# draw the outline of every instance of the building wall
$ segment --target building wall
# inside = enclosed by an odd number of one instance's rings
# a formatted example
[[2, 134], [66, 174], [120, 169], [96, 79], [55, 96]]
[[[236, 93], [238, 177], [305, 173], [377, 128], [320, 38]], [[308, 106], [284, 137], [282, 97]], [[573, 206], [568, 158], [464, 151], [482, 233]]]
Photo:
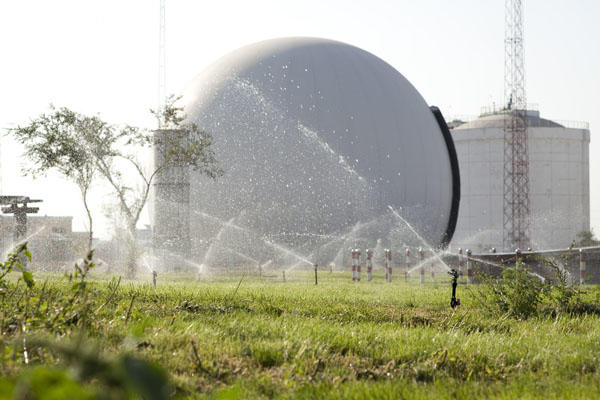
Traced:
[[[28, 242], [28, 248], [32, 254], [32, 261], [31, 266], [35, 267], [54, 269], [64, 265], [69, 264], [74, 261], [77, 244], [73, 239], [72, 224], [72, 217], [48, 216], [28, 216], [27, 221], [27, 235], [25, 240]], [[11, 216], [0, 215], [0, 247], [4, 255], [13, 250], [15, 245], [14, 236], [14, 218]]]
[[[589, 130], [558, 127], [530, 127], [528, 131], [529, 140], [530, 173], [531, 235], [533, 247], [540, 249], [567, 248], [578, 232], [589, 230]], [[503, 203], [504, 133], [499, 127], [490, 128], [456, 129], [452, 131], [458, 157], [461, 175], [461, 202], [457, 227], [452, 243], [453, 247], [467, 247], [477, 251], [491, 247], [502, 248]]]

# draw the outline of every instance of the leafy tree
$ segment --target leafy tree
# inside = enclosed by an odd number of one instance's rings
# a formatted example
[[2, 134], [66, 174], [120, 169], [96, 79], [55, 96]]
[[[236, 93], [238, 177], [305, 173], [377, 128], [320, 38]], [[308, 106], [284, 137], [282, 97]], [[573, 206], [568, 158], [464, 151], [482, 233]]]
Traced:
[[[52, 130], [60, 133], [57, 143], [45, 138], [45, 142], [40, 139], [46, 129], [38, 129], [38, 123], [28, 130], [35, 132], [33, 141], [26, 136], [22, 143], [31, 145], [35, 151], [28, 155], [35, 163], [39, 157], [38, 153], [45, 155], [39, 147], [51, 145], [57, 149], [49, 156], [52, 166], [58, 165], [65, 168], [74, 160], [89, 160], [92, 164], [77, 164], [70, 173], [75, 173], [83, 165], [104, 178], [112, 188], [115, 195], [127, 229], [128, 237], [127, 269], [130, 276], [135, 276], [137, 264], [137, 244], [136, 227], [149, 196], [153, 181], [159, 173], [171, 167], [188, 167], [211, 178], [216, 178], [223, 173], [217, 164], [212, 147], [212, 134], [202, 130], [193, 122], [188, 122], [182, 108], [174, 104], [180, 99], [171, 96], [162, 110], [151, 111], [159, 120], [160, 131], [154, 131], [131, 126], [120, 127], [106, 123], [96, 116], [88, 117], [63, 108], [59, 111], [72, 117], [52, 120]], [[139, 156], [140, 150], [152, 148], [160, 154], [151, 168], [147, 168]], [[14, 131], [17, 137], [29, 131], [20, 128]]]
[[596, 239], [593, 232], [591, 231], [580, 231], [576, 236], [576, 245], [579, 247], [583, 247], [596, 246], [600, 245], [600, 241]]
[[65, 108], [57, 109], [50, 105], [50, 113], [42, 114], [25, 126], [20, 126], [10, 131], [13, 135], [25, 148], [25, 156], [31, 161], [30, 165], [23, 168], [23, 173], [32, 177], [45, 176], [49, 170], [55, 170], [78, 186], [87, 215], [89, 227], [88, 251], [92, 248], [93, 228], [93, 221], [88, 202], [89, 191], [97, 171], [94, 160], [90, 157], [86, 144], [85, 138], [103, 128], [98, 118], [84, 116]]

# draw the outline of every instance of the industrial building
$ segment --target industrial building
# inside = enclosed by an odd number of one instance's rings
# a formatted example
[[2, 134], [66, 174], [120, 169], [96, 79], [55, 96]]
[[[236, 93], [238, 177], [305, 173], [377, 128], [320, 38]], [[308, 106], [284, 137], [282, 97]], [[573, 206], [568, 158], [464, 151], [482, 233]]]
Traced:
[[[542, 118], [538, 110], [527, 110], [526, 117], [529, 160], [529, 181], [530, 221], [529, 230], [531, 246], [537, 250], [567, 248], [581, 231], [590, 231], [589, 183], [589, 153], [590, 133], [588, 123], [558, 122]], [[492, 248], [503, 249], [503, 182], [505, 139], [505, 127], [511, 114], [501, 110], [484, 114], [470, 122], [452, 121], [451, 127], [460, 167], [461, 191], [461, 206], [452, 246], [472, 249], [479, 252]]]

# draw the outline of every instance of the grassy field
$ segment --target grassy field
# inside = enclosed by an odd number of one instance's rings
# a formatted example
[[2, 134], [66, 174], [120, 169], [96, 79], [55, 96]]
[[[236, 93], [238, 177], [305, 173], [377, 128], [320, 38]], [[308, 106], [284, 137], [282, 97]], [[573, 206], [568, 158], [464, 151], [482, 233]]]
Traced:
[[[289, 273], [287, 280], [251, 277], [215, 278], [197, 281], [191, 276], [160, 276], [158, 288], [142, 282], [90, 280], [81, 291], [69, 281], [37, 276], [35, 287], [27, 290], [22, 282], [5, 290], [2, 301], [0, 396], [22, 398], [50, 398], [52, 384], [79, 385], [71, 393], [73, 398], [120, 397], [128, 393], [103, 390], [102, 366], [114, 366], [118, 357], [130, 356], [150, 361], [162, 367], [170, 380], [170, 397], [222, 399], [237, 398], [388, 399], [525, 398], [600, 398], [600, 319], [596, 313], [545, 312], [525, 320], [491, 312], [481, 300], [477, 290], [460, 285], [457, 291], [463, 305], [456, 311], [449, 308], [450, 292], [449, 278], [424, 285], [404, 283], [399, 278], [390, 284], [377, 274], [372, 282], [351, 282], [349, 273], [321, 272], [317, 287], [310, 272]], [[598, 289], [587, 287], [585, 295], [594, 300]], [[49, 366], [50, 372], [39, 372], [41, 366]], [[55, 378], [43, 378], [45, 373]]]

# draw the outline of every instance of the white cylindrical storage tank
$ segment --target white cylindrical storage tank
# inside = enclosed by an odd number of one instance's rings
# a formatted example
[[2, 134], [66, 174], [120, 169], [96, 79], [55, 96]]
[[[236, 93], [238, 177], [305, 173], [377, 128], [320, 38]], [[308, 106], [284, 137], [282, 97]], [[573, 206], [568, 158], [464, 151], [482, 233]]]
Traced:
[[280, 259], [279, 263], [308, 263], [307, 258], [320, 264], [344, 261], [350, 247], [374, 247], [379, 238], [387, 245], [399, 248], [412, 241], [421, 246], [412, 228], [432, 247], [445, 246], [454, 231], [460, 195], [459, 171], [451, 136], [438, 110], [429, 107], [413, 86], [395, 69], [374, 55], [353, 46], [330, 40], [311, 38], [285, 38], [266, 41], [244, 47], [223, 57], [198, 76], [186, 91], [183, 99], [189, 119], [213, 135], [215, 155], [225, 173], [216, 182], [196, 173], [190, 173], [190, 234], [195, 255], [210, 254], [212, 264], [228, 261], [218, 259], [218, 250], [233, 246], [240, 252], [259, 260]]
[[[589, 185], [589, 149], [590, 133], [586, 123], [559, 123], [541, 118], [539, 111], [527, 110], [529, 164], [530, 226], [531, 244], [535, 250], [562, 248], [567, 248], [581, 231], [590, 231]], [[460, 166], [461, 180], [461, 208], [452, 244], [456, 247], [470, 247], [477, 253], [493, 247], [503, 248], [503, 222], [504, 120], [508, 115], [500, 112], [482, 116], [476, 120], [456, 126], [452, 131]], [[510, 252], [515, 249], [503, 249]]]

